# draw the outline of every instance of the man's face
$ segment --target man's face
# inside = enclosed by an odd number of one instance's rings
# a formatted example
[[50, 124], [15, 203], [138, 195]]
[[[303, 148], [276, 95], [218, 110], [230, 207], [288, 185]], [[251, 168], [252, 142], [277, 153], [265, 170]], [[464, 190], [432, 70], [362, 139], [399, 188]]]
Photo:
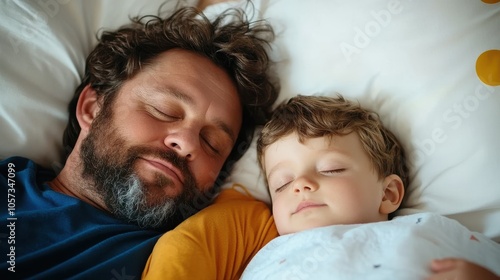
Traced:
[[235, 85], [227, 74], [208, 59], [188, 51], [175, 49], [159, 55], [156, 59], [123, 85], [112, 104], [112, 108], [101, 108], [82, 144], [81, 155], [84, 167], [84, 176], [94, 180], [96, 188], [105, 198], [107, 207], [117, 215], [147, 227], [156, 227], [164, 224], [170, 215], [183, 204], [191, 205], [197, 193], [208, 191], [213, 185], [226, 159], [231, 151], [241, 127], [242, 113], [240, 102]]

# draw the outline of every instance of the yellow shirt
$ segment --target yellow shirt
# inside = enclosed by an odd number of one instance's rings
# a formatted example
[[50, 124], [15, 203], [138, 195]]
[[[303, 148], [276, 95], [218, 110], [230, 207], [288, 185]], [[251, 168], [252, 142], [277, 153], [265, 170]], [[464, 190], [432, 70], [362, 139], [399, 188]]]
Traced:
[[164, 234], [158, 241], [146, 264], [142, 277], [144, 279], [239, 279], [246, 266], [258, 250], [278, 235], [269, 207], [264, 203], [232, 189], [222, 191], [213, 204], [187, 219], [176, 228]]

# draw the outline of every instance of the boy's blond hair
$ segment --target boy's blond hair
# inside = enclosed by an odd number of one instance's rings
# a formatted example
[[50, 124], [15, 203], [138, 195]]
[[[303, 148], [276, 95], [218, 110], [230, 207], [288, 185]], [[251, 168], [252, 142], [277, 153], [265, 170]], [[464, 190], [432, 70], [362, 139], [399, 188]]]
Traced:
[[270, 120], [264, 127], [257, 141], [257, 154], [260, 167], [264, 170], [263, 156], [266, 148], [281, 138], [294, 132], [298, 133], [299, 141], [302, 142], [306, 139], [327, 136], [339, 136], [346, 135], [352, 132], [357, 132], [363, 147], [380, 179], [392, 174], [398, 175], [406, 188], [409, 182], [408, 169], [403, 148], [395, 136], [385, 128], [376, 113], [363, 108], [357, 103], [348, 101], [341, 96], [334, 97], [318, 96], [303, 96], [299, 95], [282, 104], [276, 108]]

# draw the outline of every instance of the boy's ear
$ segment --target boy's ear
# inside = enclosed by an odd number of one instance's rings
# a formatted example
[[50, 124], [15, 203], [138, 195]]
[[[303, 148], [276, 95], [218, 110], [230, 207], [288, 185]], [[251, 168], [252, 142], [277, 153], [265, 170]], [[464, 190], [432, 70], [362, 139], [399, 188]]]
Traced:
[[100, 110], [101, 106], [98, 100], [98, 97], [94, 89], [88, 84], [82, 91], [79, 98], [76, 109], [76, 116], [82, 131], [88, 131], [91, 124], [97, 115]]
[[395, 174], [391, 174], [385, 178], [383, 182], [384, 188], [384, 195], [381, 202], [379, 210], [380, 214], [388, 215], [398, 209], [403, 199], [404, 195], [404, 185], [400, 177]]

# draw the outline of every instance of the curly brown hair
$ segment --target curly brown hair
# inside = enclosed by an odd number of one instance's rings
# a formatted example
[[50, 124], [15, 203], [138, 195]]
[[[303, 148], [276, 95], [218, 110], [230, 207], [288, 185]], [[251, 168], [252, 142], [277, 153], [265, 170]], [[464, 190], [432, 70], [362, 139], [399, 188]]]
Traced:
[[302, 96], [298, 95], [284, 102], [277, 107], [270, 120], [263, 128], [257, 142], [257, 154], [260, 166], [264, 171], [263, 156], [266, 148], [281, 138], [295, 132], [298, 136], [301, 143], [306, 139], [327, 136], [339, 136], [346, 135], [352, 132], [357, 132], [363, 147], [369, 156], [371, 162], [380, 179], [392, 174], [396, 174], [402, 179], [404, 186], [408, 186], [409, 180], [408, 166], [406, 162], [404, 149], [394, 134], [384, 127], [377, 113], [363, 108], [358, 104], [347, 100], [340, 95], [336, 97], [316, 96]]
[[101, 34], [98, 44], [87, 58], [84, 77], [69, 105], [69, 122], [64, 132], [63, 141], [67, 158], [73, 149], [81, 129], [76, 118], [76, 106], [80, 95], [85, 86], [90, 85], [101, 99], [104, 108], [109, 107], [124, 82], [130, 79], [162, 52], [175, 48], [179, 48], [197, 53], [209, 58], [217, 65], [225, 70], [235, 82], [242, 105], [243, 111], [242, 127], [231, 153], [226, 161], [224, 171], [228, 174], [233, 163], [240, 158], [249, 146], [256, 126], [264, 124], [270, 116], [271, 108], [278, 95], [277, 84], [268, 72], [271, 63], [266, 50], [274, 36], [272, 27], [264, 21], [250, 21], [244, 11], [239, 9], [228, 9], [212, 20], [208, 19], [204, 14], [194, 7], [181, 7], [167, 17], [151, 15], [133, 18], [131, 23], [115, 31], [106, 31]]

